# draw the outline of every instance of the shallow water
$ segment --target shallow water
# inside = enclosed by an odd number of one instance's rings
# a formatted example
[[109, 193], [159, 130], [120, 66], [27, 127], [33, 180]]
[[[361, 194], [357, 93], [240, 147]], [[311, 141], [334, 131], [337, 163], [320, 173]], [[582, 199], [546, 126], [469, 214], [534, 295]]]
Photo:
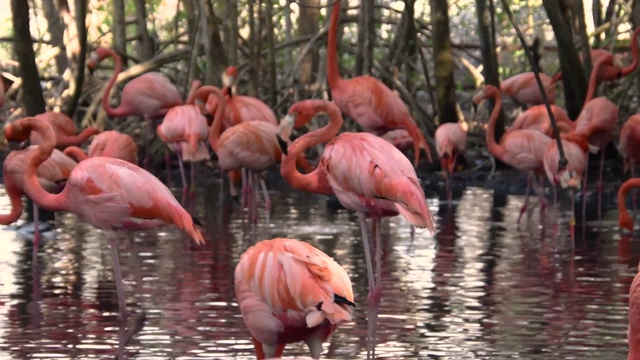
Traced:
[[[579, 227], [574, 251], [568, 236], [568, 208], [559, 213], [548, 208], [542, 218], [537, 208], [531, 210], [518, 228], [516, 221], [523, 196], [497, 195], [491, 190], [470, 187], [454, 198], [453, 204], [439, 201], [435, 194], [428, 194], [429, 206], [436, 219], [436, 234], [418, 228], [412, 240], [409, 225], [399, 217], [383, 220], [383, 294], [379, 319], [376, 356], [388, 358], [469, 359], [626, 359], [626, 342], [628, 289], [636, 271], [640, 250], [640, 241], [618, 235], [615, 210], [606, 212], [602, 220]], [[138, 233], [120, 241], [120, 252], [131, 319], [145, 310], [146, 320], [126, 345], [126, 357], [141, 359], [195, 359], [248, 358], [253, 355], [253, 347], [233, 295], [233, 269], [241, 253], [255, 239], [290, 237], [306, 240], [335, 258], [350, 273], [356, 298], [355, 321], [341, 326], [324, 349], [323, 358], [365, 358], [367, 280], [357, 217], [348, 211], [329, 208], [325, 197], [291, 191], [281, 180], [272, 189], [273, 206], [270, 227], [264, 226], [264, 218], [255, 230], [244, 222], [238, 206], [226, 196], [219, 197], [219, 182], [212, 180], [200, 185], [193, 212], [204, 224], [206, 246], [196, 246], [174, 228]], [[118, 345], [117, 299], [107, 235], [68, 213], [57, 216], [55, 237], [45, 241], [39, 253], [37, 269], [31, 266], [31, 242], [7, 227], [0, 227], [0, 359], [33, 358], [114, 358]], [[301, 344], [286, 347], [285, 356], [308, 355]], [[0, 191], [0, 208], [8, 212], [8, 199]]]

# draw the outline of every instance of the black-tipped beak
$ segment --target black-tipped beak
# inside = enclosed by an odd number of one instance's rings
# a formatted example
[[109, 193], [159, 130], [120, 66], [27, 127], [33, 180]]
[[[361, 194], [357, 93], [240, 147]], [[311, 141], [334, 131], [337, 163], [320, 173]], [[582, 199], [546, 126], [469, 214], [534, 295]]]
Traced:
[[201, 227], [203, 224], [196, 218], [192, 216], [192, 222], [193, 222], [195, 226], [197, 226]]
[[26, 140], [21, 142], [15, 141], [8, 141], [8, 148], [11, 150], [22, 150], [30, 146], [31, 145], [30, 140]]
[[208, 127], [209, 126], [211, 126], [213, 124], [214, 118], [212, 115], [207, 113], [207, 114], [204, 115], [207, 120]]
[[473, 103], [473, 107], [474, 113], [477, 113], [478, 104], [474, 102]]
[[279, 134], [276, 134], [276, 137], [279, 145], [283, 153], [283, 154], [288, 155], [288, 151], [287, 150], [288, 146], [287, 142], [286, 142], [281, 138]]
[[338, 304], [342, 304], [353, 307], [356, 307], [356, 305], [354, 302], [350, 301], [344, 297], [336, 294], [334, 294], [334, 303]]

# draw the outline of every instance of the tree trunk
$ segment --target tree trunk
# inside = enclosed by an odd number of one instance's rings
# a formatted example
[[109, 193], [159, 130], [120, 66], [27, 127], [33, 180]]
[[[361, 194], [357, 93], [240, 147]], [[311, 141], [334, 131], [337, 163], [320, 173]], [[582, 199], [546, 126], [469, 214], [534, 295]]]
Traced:
[[227, 60], [219, 32], [218, 19], [215, 14], [212, 3], [209, 0], [205, 2], [203, 16], [200, 21], [201, 21], [204, 36], [202, 40], [204, 44], [205, 54], [207, 61], [207, 66], [205, 76], [205, 83], [218, 85], [221, 84], [220, 78], [220, 74], [222, 74], [227, 64]]
[[409, 29], [414, 16], [414, 0], [404, 0], [405, 7], [403, 12], [392, 43], [391, 44], [389, 50], [389, 63], [392, 69], [399, 71], [401, 69], [406, 57], [408, 47], [410, 42], [414, 42], [414, 37], [410, 36]]
[[[127, 55], [126, 42], [126, 21], [124, 4], [124, 0], [113, 0], [113, 24], [112, 28], [113, 34], [113, 49], [118, 53], [122, 55]], [[123, 66], [126, 67], [127, 65], [127, 56], [122, 57]]]
[[583, 1], [573, 1], [573, 19], [575, 23], [577, 28], [576, 32], [579, 39], [582, 50], [582, 54], [585, 77], [588, 79], [590, 75], [591, 71], [591, 61], [589, 40], [587, 34]]
[[195, 2], [200, 0], [183, 0], [183, 2], [185, 9], [187, 24], [188, 39], [190, 44], [195, 44], [194, 39], [198, 30], [197, 27], [196, 15], [197, 13], [196, 9], [198, 8]]
[[543, 0], [543, 4], [557, 39], [558, 53], [561, 65], [561, 70], [563, 74], [563, 81], [565, 93], [565, 104], [569, 117], [573, 119], [577, 118], [581, 110], [586, 95], [587, 85], [587, 79], [583, 71], [583, 66], [580, 60], [576, 49], [573, 43], [573, 35], [571, 26], [568, 24], [558, 0]]
[[146, 0], [135, 0], [135, 10], [137, 29], [139, 39], [138, 46], [138, 56], [142, 61], [151, 59], [154, 55], [154, 48], [153, 41], [150, 35], [147, 26]]
[[431, 11], [432, 33], [432, 40], [433, 46], [436, 90], [439, 113], [439, 119], [441, 123], [443, 122], [457, 120], [455, 87], [453, 69], [453, 60], [451, 43], [449, 33], [448, 5], [446, 0], [430, 0]]
[[273, 108], [277, 103], [277, 81], [276, 77], [277, 73], [276, 64], [276, 58], [274, 34], [273, 9], [273, 1], [268, 1], [265, 8], [266, 10], [266, 22], [268, 54], [268, 64], [269, 86], [270, 91], [269, 102], [270, 107]]
[[60, 15], [53, 2], [53, 0], [43, 0], [42, 3], [43, 10], [48, 24], [48, 31], [51, 37], [52, 44], [60, 48], [60, 52], [56, 57], [56, 66], [58, 74], [63, 75], [68, 66], [68, 62], [64, 41], [64, 25], [60, 18]]
[[67, 105], [65, 112], [69, 117], [73, 117], [79, 101], [84, 80], [84, 73], [86, 56], [87, 40], [86, 20], [87, 4], [87, 0], [75, 0], [74, 6], [75, 4], [76, 17], [75, 22], [77, 26], [77, 36], [79, 47], [79, 51], [77, 61], [73, 63], [73, 69], [75, 73], [73, 85], [69, 90], [73, 94]]
[[227, 41], [227, 47], [228, 63], [232, 65], [238, 65], [238, 36], [239, 32], [238, 21], [238, 7], [237, 0], [227, 0], [226, 8], [227, 14], [225, 21], [229, 29], [229, 37]]
[[[292, 42], [292, 32], [293, 26], [291, 18], [291, 6], [288, 2], [285, 6], [283, 11], [285, 19], [285, 42]], [[292, 64], [293, 60], [292, 53], [289, 51], [285, 51], [285, 64]]]
[[[318, 0], [300, 0], [300, 15], [298, 19], [298, 30], [300, 36], [313, 35], [318, 31], [318, 24], [319, 12], [318, 8], [319, 3]], [[313, 72], [318, 67], [319, 57], [317, 49], [316, 47], [307, 53], [299, 64], [298, 80], [301, 85], [308, 85], [314, 82], [315, 80]], [[300, 52], [308, 45], [304, 43], [299, 46]]]
[[361, 0], [358, 25], [358, 50], [356, 60], [356, 74], [371, 74], [371, 70], [373, 66], [373, 51], [376, 39], [374, 4], [374, 0]]
[[258, 90], [257, 77], [258, 73], [257, 72], [257, 58], [255, 49], [256, 43], [256, 29], [254, 8], [255, 0], [247, 0], [248, 12], [249, 37], [248, 39], [249, 55], [249, 78], [248, 95], [253, 96], [257, 96], [257, 88]]

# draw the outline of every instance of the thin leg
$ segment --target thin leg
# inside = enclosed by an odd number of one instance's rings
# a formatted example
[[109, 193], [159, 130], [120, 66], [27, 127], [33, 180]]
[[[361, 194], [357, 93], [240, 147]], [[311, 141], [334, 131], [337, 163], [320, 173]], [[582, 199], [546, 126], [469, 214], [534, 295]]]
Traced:
[[34, 233], [33, 241], [32, 260], [32, 264], [36, 264], [37, 260], [37, 255], [39, 247], [40, 239], [41, 236], [39, 228], [39, 213], [37, 205], [36, 205], [34, 201], [33, 206], [33, 215], [34, 221], [33, 219]]
[[241, 169], [242, 175], [242, 205], [245, 209], [248, 205], [248, 201], [249, 201], [248, 197], [250, 186], [250, 180], [247, 175], [247, 170], [244, 168]]
[[362, 236], [363, 242], [363, 247], [365, 254], [365, 260], [367, 268], [367, 272], [370, 292], [375, 286], [373, 268], [371, 256], [371, 251], [370, 244], [367, 237], [367, 229], [365, 215], [362, 213], [358, 213]]
[[166, 174], [166, 176], [167, 186], [170, 187], [172, 186], [171, 173], [171, 152], [167, 150], [165, 153]]
[[184, 165], [180, 151], [179, 149], [178, 151], [178, 155], [179, 165], [181, 176], [183, 191], [182, 203], [184, 204], [188, 190], [187, 185], [186, 177], [184, 169]]
[[147, 126], [147, 134], [145, 144], [145, 149], [144, 168], [149, 170], [151, 158], [151, 144], [154, 132], [153, 126], [153, 122], [150, 118], [145, 118]]
[[582, 190], [582, 223], [585, 224], [586, 222], [586, 212], [587, 194], [588, 178], [589, 160], [589, 156], [587, 156], [587, 159], [584, 174]]
[[554, 209], [558, 210], [557, 209], [557, 187], [555, 183], [553, 185], [552, 183], [553, 193], [553, 203]]
[[118, 250], [117, 243], [117, 236], [115, 233], [114, 236], [109, 239], [110, 246], [112, 251], [112, 255], [114, 266], [114, 270], [116, 286], [118, 296], [119, 308], [119, 321], [125, 323], [129, 315], [126, 306], [125, 292], [119, 260]]
[[570, 234], [572, 241], [573, 246], [575, 247], [575, 226], [576, 222], [575, 217], [575, 191], [573, 188], [571, 191], [571, 208], [570, 229]]
[[264, 198], [266, 215], [267, 222], [267, 226], [269, 226], [270, 222], [270, 211], [272, 203], [269, 195], [267, 189], [264, 179], [260, 179], [260, 186], [261, 186]]
[[525, 197], [525, 201], [520, 211], [519, 218], [518, 216], [517, 224], [519, 225], [520, 222], [523, 215], [527, 210], [528, 206], [530, 189], [533, 175], [534, 174], [530, 173], [529, 174], [527, 182], [527, 187]]
[[603, 176], [604, 158], [604, 154], [605, 152], [603, 148], [601, 151], [601, 155], [599, 171], [599, 179], [597, 184], [598, 200], [598, 219], [601, 219], [602, 199], [603, 185]]
[[258, 201], [259, 203], [258, 194], [259, 191], [258, 186], [259, 186], [258, 177], [256, 172], [251, 171], [250, 174], [251, 174], [252, 190], [251, 196], [252, 198], [252, 221], [255, 225], [256, 224], [258, 219]]

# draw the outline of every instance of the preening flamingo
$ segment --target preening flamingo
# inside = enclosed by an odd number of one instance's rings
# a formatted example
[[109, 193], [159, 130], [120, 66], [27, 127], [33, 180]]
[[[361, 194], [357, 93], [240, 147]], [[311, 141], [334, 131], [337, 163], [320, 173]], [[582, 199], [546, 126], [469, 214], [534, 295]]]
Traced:
[[570, 231], [572, 239], [574, 238], [575, 214], [574, 216], [575, 195], [575, 191], [581, 187], [583, 174], [588, 163], [588, 157], [589, 145], [586, 139], [574, 133], [561, 134], [561, 140], [564, 153], [567, 163], [565, 168], [560, 172], [558, 168], [560, 157], [557, 141], [550, 141], [545, 149], [543, 158], [544, 168], [548, 178], [554, 189], [554, 207], [557, 201], [556, 192], [556, 187], [559, 183], [562, 188], [571, 188], [571, 197], [572, 201], [571, 205], [572, 215], [570, 221]]
[[447, 194], [449, 201], [451, 198], [451, 189], [450, 182], [452, 178], [458, 156], [465, 152], [466, 145], [468, 125], [466, 121], [461, 123], [444, 123], [439, 126], [435, 133], [436, 150], [440, 159], [443, 173], [446, 181]]
[[430, 149], [422, 133], [411, 116], [407, 107], [400, 97], [379, 80], [371, 76], [359, 76], [346, 80], [340, 77], [337, 56], [337, 29], [340, 15], [341, 1], [336, 1], [331, 12], [327, 49], [327, 79], [333, 100], [342, 112], [346, 114], [361, 126], [365, 131], [380, 135], [394, 129], [403, 128], [408, 131], [413, 140], [414, 148], [414, 167], [418, 164], [420, 157], [420, 148], [425, 149], [430, 163], [432, 159]]
[[64, 153], [69, 156], [74, 158], [79, 162], [85, 160], [90, 157], [106, 157], [117, 158], [129, 162], [133, 164], [137, 164], [137, 155], [138, 151], [136, 143], [129, 135], [112, 130], [103, 132], [95, 136], [89, 145], [87, 153], [75, 145], [65, 148]]
[[245, 323], [251, 334], [258, 359], [281, 357], [286, 344], [303, 341], [308, 345], [312, 359], [317, 359], [321, 356], [323, 342], [327, 340], [340, 324], [353, 319], [349, 307], [355, 307], [351, 281], [345, 270], [330, 257], [318, 249], [307, 243], [292, 239], [277, 238], [262, 241], [251, 247], [243, 253], [235, 270], [235, 294]]
[[[77, 128], [73, 120], [63, 113], [51, 111], [36, 115], [36, 117], [42, 119], [50, 124], [54, 131], [56, 144], [56, 148], [61, 150], [69, 146], [78, 146], [88, 139], [88, 138], [101, 132], [100, 130], [94, 127], [87, 127], [77, 134]], [[31, 134], [31, 144], [39, 144], [41, 140], [36, 132]]]
[[[3, 167], [3, 179], [6, 192], [10, 200], [11, 206], [10, 214], [0, 215], [0, 224], [4, 225], [8, 225], [18, 220], [22, 213], [23, 209], [22, 196], [25, 192], [23, 182], [23, 177], [28, 158], [30, 152], [34, 151], [36, 146], [34, 145], [26, 149], [11, 151], [4, 160]], [[55, 192], [62, 187], [60, 183], [66, 180], [77, 163], [57, 149], [53, 149], [51, 156], [48, 158], [37, 167], [36, 174], [37, 180], [46, 191], [51, 192]], [[33, 259], [35, 259], [38, 250], [40, 234], [39, 229], [38, 209], [35, 203], [33, 207], [34, 222]]]
[[[44, 189], [37, 176], [37, 168], [50, 157], [55, 146], [54, 133], [50, 125], [40, 119], [29, 117], [8, 124], [4, 129], [5, 138], [9, 141], [25, 141], [33, 130], [39, 133], [42, 141], [38, 146], [27, 149], [26, 163], [23, 176], [24, 191], [38, 206], [53, 211], [69, 211], [83, 218], [97, 228], [114, 231], [148, 229], [167, 224], [173, 224], [184, 231], [199, 244], [204, 242], [202, 235], [191, 217], [180, 205], [167, 187], [151, 174], [138, 166], [119, 159], [103, 157], [90, 158], [78, 164], [70, 174], [64, 187], [59, 194], [50, 194]], [[126, 308], [125, 295], [119, 263], [116, 236], [110, 238], [120, 311], [120, 318], [124, 323], [128, 315]]]
[[621, 229], [625, 229], [632, 233], [633, 230], [633, 220], [629, 214], [625, 202], [628, 192], [635, 188], [640, 187], [640, 178], [631, 178], [624, 182], [619, 189], [617, 197], [618, 202], [619, 220], [619, 225]]
[[[369, 133], [354, 133], [346, 132], [336, 136], [343, 122], [340, 110], [335, 104], [321, 100], [307, 100], [293, 104], [289, 110], [287, 115], [281, 122], [278, 135], [281, 139], [288, 139], [293, 128], [307, 124], [318, 112], [326, 113], [330, 118], [330, 122], [322, 128], [310, 132], [296, 139], [288, 148], [288, 155], [284, 156], [281, 165], [281, 175], [295, 189], [314, 193], [330, 195], [335, 194], [344, 207], [358, 213], [361, 229], [368, 274], [370, 315], [369, 339], [373, 339], [381, 293], [381, 246], [379, 228], [380, 218], [400, 214], [412, 225], [429, 229], [433, 234], [434, 228], [432, 215], [429, 210], [424, 193], [414, 168], [406, 156], [384, 139]], [[317, 167], [313, 172], [303, 175], [295, 168], [296, 158], [307, 149], [327, 141], [324, 152]], [[370, 245], [367, 234], [365, 217], [372, 218], [372, 236], [376, 241], [376, 264], [375, 277]]]
[[[518, 115], [506, 132], [523, 129], [527, 129], [536, 130], [541, 132], [554, 139], [554, 134], [553, 129], [549, 115], [545, 105], [535, 105]], [[553, 114], [558, 126], [560, 133], [567, 133], [575, 130], [576, 125], [569, 117], [564, 109], [556, 105], [550, 105]]]
[[487, 85], [473, 97], [473, 102], [477, 105], [485, 99], [492, 98], [496, 101], [490, 117], [486, 132], [486, 141], [489, 152], [496, 158], [517, 169], [529, 173], [529, 178], [525, 198], [525, 203], [522, 208], [518, 220], [518, 224], [528, 205], [528, 200], [530, 188], [532, 184], [540, 197], [542, 207], [544, 205], [541, 193], [536, 190], [537, 184], [534, 174], [544, 172], [543, 163], [543, 157], [545, 149], [551, 140], [548, 136], [538, 131], [528, 129], [516, 130], [505, 133], [498, 144], [496, 143], [495, 134], [495, 127], [501, 108], [500, 92], [494, 85]]
[[627, 334], [629, 347], [628, 360], [640, 360], [640, 263], [638, 266], [638, 272], [635, 276], [629, 290], [629, 325]]
[[183, 104], [176, 86], [164, 75], [158, 72], [150, 72], [137, 77], [126, 84], [122, 90], [121, 101], [117, 108], [113, 108], [109, 103], [110, 93], [122, 68], [122, 61], [118, 54], [111, 49], [99, 46], [87, 62], [87, 66], [93, 70], [101, 61], [108, 57], [112, 57], [114, 61], [114, 71], [105, 88], [102, 99], [102, 107], [109, 116], [116, 117], [124, 117], [132, 115], [143, 116], [147, 122], [148, 128], [144, 166], [148, 169], [150, 160], [150, 143], [154, 129], [154, 121], [163, 118], [171, 107]]
[[[540, 104], [544, 104], [543, 99], [533, 72], [525, 72], [510, 77], [504, 80], [500, 86], [501, 92], [512, 98], [518, 103], [528, 108]], [[551, 77], [543, 73], [539, 73], [542, 82], [550, 104], [553, 104], [555, 100], [555, 81], [553, 81]]]

